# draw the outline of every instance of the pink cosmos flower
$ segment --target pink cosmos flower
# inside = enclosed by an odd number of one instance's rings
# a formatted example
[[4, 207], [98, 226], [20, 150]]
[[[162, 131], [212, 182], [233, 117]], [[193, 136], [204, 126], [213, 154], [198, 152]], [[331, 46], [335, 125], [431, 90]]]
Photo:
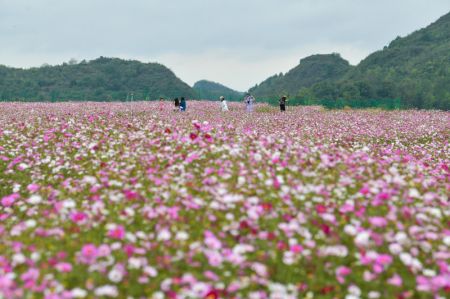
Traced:
[[111, 238], [120, 240], [124, 239], [125, 235], [125, 229], [123, 226], [119, 225], [116, 228], [112, 229], [108, 232], [107, 236]]
[[25, 282], [33, 281], [33, 282], [37, 280], [38, 279], [40, 274], [39, 270], [34, 268], [30, 268], [24, 273], [19, 277]]
[[83, 212], [73, 212], [72, 214], [71, 212], [70, 218], [73, 222], [77, 223], [81, 223], [85, 221], [87, 218], [87, 214]]
[[86, 264], [90, 264], [94, 262], [98, 256], [98, 250], [96, 246], [92, 244], [87, 244], [83, 246], [81, 250], [81, 256], [80, 258], [81, 262], [85, 263]]
[[301, 245], [297, 244], [294, 245], [293, 244], [290, 248], [290, 251], [297, 254], [302, 252], [303, 251], [303, 247]]
[[127, 200], [134, 200], [138, 198], [139, 196], [140, 195], [136, 192], [131, 190], [123, 190], [123, 192]]
[[341, 284], [345, 282], [345, 277], [351, 274], [352, 270], [348, 267], [344, 266], [341, 266], [336, 269], [336, 278]]
[[111, 254], [111, 250], [110, 246], [106, 244], [103, 244], [99, 246], [97, 250], [97, 256], [100, 257], [106, 257], [110, 255]]
[[385, 254], [379, 254], [375, 260], [376, 263], [383, 265], [388, 265], [392, 263], [393, 259], [391, 255]]
[[371, 217], [370, 216], [369, 221], [372, 226], [379, 227], [383, 227], [387, 226], [388, 223], [386, 219], [382, 217], [376, 216], [375, 217]]
[[5, 207], [11, 207], [18, 198], [20, 198], [20, 195], [17, 193], [13, 193], [13, 194], [6, 196], [1, 199], [1, 204]]
[[369, 194], [370, 190], [368, 187], [365, 186], [361, 188], [359, 192], [364, 195], [365, 195]]
[[388, 283], [391, 285], [399, 287], [403, 285], [402, 284], [403, 282], [401, 277], [397, 274], [395, 274], [395, 275], [388, 279]]
[[39, 190], [40, 188], [41, 187], [37, 184], [31, 183], [33, 184], [29, 184], [27, 187], [27, 190], [31, 192], [35, 192]]
[[67, 273], [72, 271], [72, 265], [70, 263], [62, 262], [63, 263], [59, 263], [55, 265], [55, 268], [60, 272]]
[[205, 234], [205, 244], [210, 248], [215, 249], [219, 249], [223, 246], [222, 245], [219, 239], [217, 239], [213, 233], [209, 231], [205, 231], [204, 236]]

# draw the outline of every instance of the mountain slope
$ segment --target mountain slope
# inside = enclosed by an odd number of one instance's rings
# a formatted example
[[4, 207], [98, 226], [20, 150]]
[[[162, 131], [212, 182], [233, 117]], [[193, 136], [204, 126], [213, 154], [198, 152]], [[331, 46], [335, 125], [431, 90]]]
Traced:
[[89, 100], [107, 101], [112, 100], [124, 100], [131, 97], [135, 100], [154, 99], [161, 97], [178, 97], [182, 96], [191, 97], [195, 96], [193, 89], [176, 77], [174, 73], [163, 65], [155, 63], [143, 63], [136, 61], [102, 57], [88, 62], [84, 61], [78, 64], [66, 64], [55, 66], [46, 66], [37, 68], [23, 69], [0, 67], [0, 100], [49, 100], [53, 101], [64, 100], [74, 100], [78, 101]]
[[[362, 107], [377, 103], [393, 101], [400, 102], [399, 106], [403, 107], [450, 109], [450, 12], [432, 24], [405, 37], [398, 37], [383, 49], [370, 55], [355, 67], [347, 66], [336, 58], [332, 58], [326, 55], [313, 56], [302, 60], [298, 66], [285, 75], [273, 76], [250, 90], [257, 96], [272, 99], [279, 96], [280, 92], [286, 92], [299, 103], [317, 104], [326, 102], [335, 107], [351, 106]], [[323, 64], [327, 65], [331, 63], [335, 71], [328, 74], [324, 71]], [[315, 57], [315, 63], [306, 63], [308, 59]]]
[[205, 80], [201, 80], [194, 84], [193, 88], [196, 92], [199, 99], [207, 99], [212, 100], [217, 99], [221, 96], [224, 96], [228, 100], [233, 101], [237, 101], [241, 100], [244, 94], [243, 92], [236, 91], [225, 86], [221, 84], [214, 82]]
[[450, 105], [450, 12], [432, 24], [403, 38], [398, 37], [382, 50], [371, 54], [365, 59], [350, 73], [344, 78], [344, 82], [351, 82], [360, 81], [373, 86], [372, 96], [397, 98], [401, 98], [407, 105], [420, 108], [445, 108], [449, 109]]
[[251, 93], [258, 97], [269, 98], [279, 97], [282, 93], [294, 95], [301, 89], [305, 87], [309, 87], [319, 82], [326, 80], [334, 80], [340, 78], [349, 71], [352, 67], [347, 61], [341, 58], [339, 54], [333, 53], [335, 54], [328, 54], [312, 55], [301, 60], [299, 65], [284, 75], [283, 74], [272, 76], [260, 84], [250, 89]]

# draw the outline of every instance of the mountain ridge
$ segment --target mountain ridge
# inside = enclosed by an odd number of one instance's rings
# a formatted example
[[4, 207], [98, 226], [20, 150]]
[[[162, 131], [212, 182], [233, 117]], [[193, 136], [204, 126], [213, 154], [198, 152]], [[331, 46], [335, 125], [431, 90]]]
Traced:
[[[373, 99], [386, 100], [399, 100], [403, 108], [436, 108], [446, 110], [450, 109], [450, 12], [431, 24], [413, 32], [404, 37], [398, 37], [382, 49], [369, 55], [356, 66], [350, 66], [347, 71], [336, 77], [317, 77], [317, 82], [311, 85], [302, 84], [304, 79], [288, 82], [286, 75], [275, 75], [250, 90], [259, 97], [276, 98], [281, 91], [273, 87], [270, 94], [264, 87], [269, 80], [277, 86], [290, 86], [290, 90], [286, 90], [299, 104], [321, 104], [325, 100], [336, 107], [366, 105], [373, 103]], [[303, 68], [301, 63], [291, 71]]]
[[238, 101], [242, 99], [244, 92], [240, 92], [232, 89], [220, 83], [215, 82], [207, 80], [200, 80], [194, 84], [193, 88], [196, 92], [199, 99], [217, 99], [221, 96], [224, 96], [227, 100], [232, 101]]
[[195, 92], [191, 87], [176, 76], [170, 69], [159, 63], [143, 63], [136, 60], [127, 60], [116, 58], [100, 57], [90, 61], [83, 61], [79, 63], [65, 63], [61, 65], [36, 67], [25, 69], [0, 66], [0, 100], [55, 101], [65, 100], [82, 101], [90, 100], [99, 101], [111, 101], [131, 99], [137, 100], [154, 99], [161, 97], [169, 98], [182, 96], [189, 97], [195, 97]]

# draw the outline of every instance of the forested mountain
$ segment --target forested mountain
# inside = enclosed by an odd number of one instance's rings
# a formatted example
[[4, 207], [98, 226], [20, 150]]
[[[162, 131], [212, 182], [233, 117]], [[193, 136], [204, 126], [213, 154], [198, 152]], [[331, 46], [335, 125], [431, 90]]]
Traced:
[[260, 84], [250, 89], [250, 92], [257, 97], [270, 98], [278, 97], [283, 94], [292, 95], [296, 95], [301, 88], [308, 87], [325, 80], [335, 80], [340, 78], [348, 72], [352, 68], [348, 62], [341, 58], [339, 54], [333, 53], [335, 54], [319, 55], [313, 55], [301, 60], [299, 65], [283, 75], [283, 74], [276, 75], [269, 78]]
[[[378, 103], [403, 107], [450, 109], [450, 13], [449, 13], [427, 27], [402, 38], [398, 37], [382, 50], [375, 52], [362, 61], [355, 67], [348, 67], [347, 71], [335, 76], [322, 76], [317, 83], [308, 86], [304, 83], [307, 79], [301, 76], [309, 76], [311, 83], [315, 78], [315, 68], [321, 67], [321, 62], [310, 66], [310, 72], [294, 79], [288, 76], [293, 70], [283, 76], [274, 76], [253, 89], [253, 93], [261, 97], [273, 97], [278, 95], [281, 85], [291, 96], [292, 102], [308, 104], [324, 104], [337, 107], [349, 106], [358, 107], [372, 106]], [[306, 68], [302, 61], [296, 69]], [[298, 87], [296, 92], [287, 88], [293, 86]], [[326, 56], [317, 56], [317, 59], [330, 59]], [[269, 86], [269, 82], [273, 87], [275, 91], [274, 93]]]
[[[393, 107], [405, 107], [450, 109], [450, 12], [427, 27], [402, 38], [398, 37], [383, 49], [370, 55], [356, 66], [352, 66], [337, 54], [315, 55], [302, 59], [299, 65], [285, 74], [275, 75], [249, 90], [260, 99], [274, 101], [283, 94], [289, 95], [293, 104], [319, 104], [332, 107], [364, 107], [382, 105]], [[52, 101], [67, 100], [83, 101], [88, 100], [104, 101], [133, 99], [138, 100], [179, 97], [215, 99], [222, 95], [231, 100], [240, 100], [243, 94], [217, 83], [206, 81], [197, 82], [193, 89], [174, 75], [172, 71], [160, 64], [101, 57], [92, 61], [25, 69], [12, 68], [0, 65], [0, 100]]]
[[218, 83], [205, 80], [201, 80], [194, 84], [193, 88], [196, 92], [199, 99], [213, 99], [211, 100], [217, 99], [221, 96], [225, 96], [226, 100], [233, 101], [240, 101], [243, 97], [244, 93], [242, 92], [236, 91]]
[[66, 100], [82, 101], [86, 100], [103, 101], [134, 99], [134, 100], [155, 99], [162, 97], [170, 98], [183, 96], [191, 98], [195, 96], [194, 90], [175, 76], [173, 72], [161, 64], [153, 63], [143, 63], [136, 61], [102, 57], [88, 62], [71, 63], [55, 66], [46, 66], [28, 69], [19, 69], [0, 66], [0, 100], [55, 101]]

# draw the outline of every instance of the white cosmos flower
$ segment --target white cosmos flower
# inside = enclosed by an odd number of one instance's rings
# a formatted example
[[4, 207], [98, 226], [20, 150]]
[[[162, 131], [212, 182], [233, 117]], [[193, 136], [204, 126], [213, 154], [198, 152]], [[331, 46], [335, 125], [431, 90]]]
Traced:
[[408, 253], [403, 252], [403, 253], [400, 254], [400, 258], [403, 263], [407, 266], [410, 266], [412, 264], [413, 260], [412, 256]]
[[157, 270], [154, 268], [150, 266], [146, 266], [143, 271], [149, 276], [152, 277], [156, 277], [158, 274]]
[[349, 235], [354, 236], [357, 234], [357, 230], [353, 225], [347, 224], [344, 228], [344, 232]]
[[130, 270], [131, 269], [137, 269], [141, 268], [142, 264], [141, 260], [137, 258], [136, 258], [133, 257], [128, 260]]
[[406, 233], [404, 232], [398, 232], [395, 236], [395, 240], [400, 244], [404, 245], [408, 243], [409, 243], [409, 239]]
[[165, 229], [164, 229], [160, 231], [157, 236], [157, 240], [163, 241], [167, 241], [170, 240], [171, 236], [171, 232], [169, 230]]
[[97, 183], [97, 179], [95, 177], [91, 176], [86, 176], [83, 178], [83, 182], [93, 185]]
[[63, 201], [63, 208], [67, 209], [71, 209], [76, 207], [76, 204], [74, 200], [70, 199]]
[[355, 242], [357, 245], [364, 246], [364, 247], [369, 245], [370, 239], [370, 234], [368, 232], [364, 231], [359, 233], [358, 233], [355, 238]]
[[443, 242], [446, 246], [450, 246], [450, 236], [447, 236], [443, 238]]
[[436, 271], [429, 269], [424, 269], [423, 272], [424, 275], [429, 277], [433, 277], [436, 276]]
[[401, 245], [397, 243], [394, 243], [389, 245], [389, 250], [392, 254], [396, 255], [400, 254], [403, 250]]
[[118, 295], [118, 291], [116, 286], [109, 285], [106, 285], [99, 287], [94, 291], [95, 295], [99, 297], [103, 296], [108, 297], [117, 297]]
[[409, 192], [409, 196], [413, 198], [420, 198], [420, 194], [418, 190], [414, 188], [412, 189], [410, 189]]
[[40, 260], [41, 256], [42, 255], [38, 252], [33, 252], [30, 257], [31, 257], [32, 260], [35, 261], [35, 262]]
[[71, 291], [71, 295], [75, 298], [83, 298], [87, 296], [87, 291], [83, 289], [79, 288], [75, 288]]
[[25, 263], [26, 259], [26, 257], [21, 253], [17, 253], [13, 255], [12, 260], [13, 264], [16, 265]]
[[34, 205], [38, 204], [42, 202], [42, 197], [39, 195], [35, 194], [33, 195], [29, 198], [27, 202]]
[[108, 278], [113, 282], [117, 283], [121, 281], [123, 279], [123, 275], [122, 272], [117, 269], [112, 269], [108, 274]]
[[187, 233], [184, 231], [180, 231], [176, 233], [175, 239], [178, 240], [182, 241], [187, 240], [189, 236], [188, 233]]
[[154, 299], [164, 299], [165, 297], [164, 293], [160, 292], [155, 292], [152, 296], [151, 298]]
[[25, 224], [28, 228], [31, 228], [36, 226], [37, 224], [36, 220], [32, 219], [30, 219], [26, 221]]

